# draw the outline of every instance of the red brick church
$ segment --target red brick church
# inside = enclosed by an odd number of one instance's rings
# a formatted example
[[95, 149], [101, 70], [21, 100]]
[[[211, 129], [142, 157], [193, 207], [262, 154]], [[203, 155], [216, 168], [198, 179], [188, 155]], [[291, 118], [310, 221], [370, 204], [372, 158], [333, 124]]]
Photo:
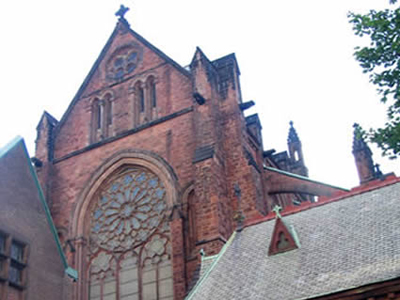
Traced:
[[[203, 291], [204, 274], [212, 276], [212, 269], [204, 270], [205, 258], [214, 257], [210, 262], [217, 264], [216, 257], [228, 251], [233, 235], [244, 234], [255, 224], [266, 222], [276, 214], [285, 220], [285, 211], [317, 207], [316, 197], [328, 199], [349, 191], [311, 180], [304, 162], [300, 140], [291, 122], [288, 139], [288, 151], [278, 152], [263, 149], [260, 119], [255, 115], [246, 116], [244, 111], [255, 104], [242, 98], [239, 66], [234, 53], [212, 61], [197, 47], [189, 67], [182, 67], [129, 27], [122, 7], [116, 27], [62, 118], [58, 121], [48, 113], [44, 113], [37, 128], [36, 152], [34, 163], [69, 265], [78, 271], [79, 279], [71, 287], [68, 300], [183, 299], [188, 296], [196, 299], [289, 299], [276, 296], [268, 298], [262, 290], [258, 296], [238, 297], [228, 294], [213, 297]], [[378, 175], [370, 161], [371, 153], [364, 149], [358, 157], [358, 166], [365, 184], [378, 179]], [[304, 243], [301, 248], [296, 242], [302, 243], [302, 231], [295, 237], [290, 230], [281, 229], [288, 237], [273, 247], [280, 256], [281, 242], [286, 242], [293, 246], [287, 253], [307, 250]], [[271, 211], [277, 205], [283, 208], [282, 217], [278, 210]], [[268, 257], [269, 237], [264, 242]], [[272, 272], [262, 280], [271, 281]], [[322, 219], [316, 228], [324, 227]]]

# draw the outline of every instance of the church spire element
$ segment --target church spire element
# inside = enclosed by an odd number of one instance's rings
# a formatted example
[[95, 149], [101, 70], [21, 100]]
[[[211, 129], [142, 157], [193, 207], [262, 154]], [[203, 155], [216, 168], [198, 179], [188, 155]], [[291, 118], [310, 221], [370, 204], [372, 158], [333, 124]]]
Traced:
[[354, 130], [353, 137], [353, 150], [352, 152], [354, 156], [357, 169], [359, 177], [360, 183], [361, 184], [365, 183], [376, 178], [378, 174], [375, 171], [374, 165], [372, 157], [372, 153], [370, 149], [364, 139], [362, 129], [356, 122], [353, 126]]
[[295, 129], [293, 126], [293, 121], [291, 121], [289, 122], [290, 126], [288, 138], [288, 143], [299, 142], [300, 142], [299, 138]]
[[291, 172], [296, 174], [308, 177], [308, 171], [305, 165], [303, 155], [301, 142], [293, 125], [293, 121], [290, 121], [290, 126], [288, 138], [287, 140], [289, 153], [290, 163], [291, 164], [290, 169]]

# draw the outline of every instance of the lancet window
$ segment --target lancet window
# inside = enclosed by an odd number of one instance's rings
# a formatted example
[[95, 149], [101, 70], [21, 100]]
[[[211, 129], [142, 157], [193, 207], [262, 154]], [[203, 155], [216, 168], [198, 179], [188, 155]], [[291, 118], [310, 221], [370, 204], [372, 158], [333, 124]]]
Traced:
[[146, 89], [147, 87], [148, 101], [149, 105], [151, 108], [155, 108], [157, 106], [156, 89], [155, 80], [153, 76], [149, 76], [149, 77], [147, 80]]
[[157, 115], [157, 111], [156, 109], [157, 105], [156, 82], [154, 76], [150, 76], [143, 82], [139, 81], [135, 83], [134, 88], [134, 94], [135, 94], [133, 106], [134, 112], [133, 111], [134, 121], [134, 127], [139, 125], [150, 121], [154, 119]]
[[88, 261], [89, 265], [89, 300], [112, 300], [137, 299], [141, 300], [154, 299], [173, 299], [173, 290], [171, 256], [170, 230], [166, 214], [166, 191], [164, 185], [156, 175], [144, 168], [132, 167], [122, 171], [100, 189], [96, 196], [90, 215], [90, 240]]
[[109, 92], [102, 97], [97, 97], [92, 103], [92, 116], [91, 141], [96, 142], [100, 141], [107, 137], [111, 136], [112, 130], [113, 117], [112, 108], [112, 96]]

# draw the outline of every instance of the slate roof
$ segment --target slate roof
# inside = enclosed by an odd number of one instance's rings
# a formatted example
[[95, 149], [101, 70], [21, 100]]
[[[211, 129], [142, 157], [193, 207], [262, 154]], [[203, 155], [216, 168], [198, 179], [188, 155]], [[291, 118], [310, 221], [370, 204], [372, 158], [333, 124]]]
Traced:
[[242, 232], [237, 232], [229, 246], [222, 253], [207, 275], [193, 290], [186, 299], [269, 299], [273, 300], [308, 299], [369, 284], [388, 280], [400, 277], [400, 183], [395, 183], [390, 185], [319, 206], [283, 217], [286, 224], [293, 226], [297, 233], [301, 248], [268, 257], [268, 248], [275, 223], [275, 219], [244, 228]]

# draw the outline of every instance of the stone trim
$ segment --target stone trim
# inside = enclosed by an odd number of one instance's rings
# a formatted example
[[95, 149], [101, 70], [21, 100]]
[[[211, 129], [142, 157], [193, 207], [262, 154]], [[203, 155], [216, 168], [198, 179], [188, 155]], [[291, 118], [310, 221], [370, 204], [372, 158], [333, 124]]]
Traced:
[[189, 107], [174, 113], [147, 123], [121, 133], [113, 137], [110, 137], [104, 140], [90, 145], [81, 149], [72, 152], [60, 158], [54, 159], [53, 164], [55, 164], [70, 158], [86, 152], [117, 140], [127, 136], [151, 127], [180, 116], [193, 111], [193, 107]]

